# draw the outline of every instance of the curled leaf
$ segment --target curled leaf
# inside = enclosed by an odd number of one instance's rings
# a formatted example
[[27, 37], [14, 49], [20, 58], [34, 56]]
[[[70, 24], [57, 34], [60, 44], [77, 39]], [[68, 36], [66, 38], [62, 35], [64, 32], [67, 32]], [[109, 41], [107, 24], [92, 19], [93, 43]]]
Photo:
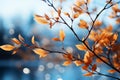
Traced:
[[21, 42], [24, 42], [24, 39], [19, 33], [18, 38]]
[[35, 37], [33, 35], [31, 40], [32, 44], [35, 44]]
[[14, 49], [15, 47], [9, 44], [4, 45], [0, 46], [0, 48], [6, 51], [10, 51]]
[[32, 50], [37, 54], [40, 55], [40, 58], [45, 57], [48, 55], [48, 52], [40, 48], [36, 48]]
[[61, 29], [59, 33], [60, 39], [60, 41], [64, 41], [65, 35], [64, 31], [62, 30]]

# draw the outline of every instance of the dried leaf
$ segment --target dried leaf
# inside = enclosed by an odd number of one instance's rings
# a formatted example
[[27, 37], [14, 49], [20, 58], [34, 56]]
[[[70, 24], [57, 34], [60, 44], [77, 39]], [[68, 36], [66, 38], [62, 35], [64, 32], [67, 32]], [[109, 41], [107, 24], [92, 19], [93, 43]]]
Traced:
[[88, 69], [88, 65], [84, 65], [83, 67], [82, 65], [82, 69], [87, 71]]
[[66, 12], [64, 12], [65, 15], [69, 17], [70, 17], [70, 14]]
[[46, 14], [45, 13], [45, 18], [48, 20], [50, 20], [49, 16]]
[[46, 57], [48, 54], [48, 52], [40, 48], [36, 48], [32, 50], [37, 54], [40, 55], [41, 58]]
[[53, 41], [60, 41], [60, 39], [58, 38], [52, 38]]
[[71, 61], [72, 61], [73, 57], [72, 54], [68, 53], [69, 54], [64, 54], [63, 56], [66, 60]]
[[35, 44], [35, 37], [33, 35], [31, 40], [32, 44]]
[[81, 50], [88, 50], [86, 46], [83, 44], [79, 44], [75, 46], [78, 48], [76, 49]]
[[21, 43], [18, 39], [14, 38], [12, 38], [12, 42], [13, 42], [18, 45], [22, 44]]
[[0, 48], [6, 51], [10, 51], [14, 49], [15, 49], [15, 47], [9, 44], [4, 45], [0, 46]]
[[96, 20], [94, 24], [94, 27], [98, 27], [102, 25], [102, 22], [98, 20]]
[[58, 16], [60, 16], [61, 12], [61, 8], [59, 8], [57, 12], [58, 12]]
[[84, 20], [80, 20], [79, 27], [82, 28], [88, 29], [88, 25], [86, 21]]
[[97, 65], [95, 63], [92, 67], [92, 71], [95, 71], [97, 69]]
[[48, 20], [45, 20], [47, 19], [41, 16], [35, 15], [34, 17], [35, 21], [41, 24], [48, 24], [49, 23]]
[[21, 42], [24, 42], [24, 39], [19, 33], [18, 38]]
[[93, 74], [93, 72], [89, 72], [85, 74], [83, 75], [85, 76], [92, 76]]
[[74, 61], [74, 62], [76, 66], [79, 66], [83, 63], [79, 60], [78, 60]]
[[73, 62], [69, 61], [65, 61], [63, 64], [63, 66], [67, 66], [71, 64]]
[[65, 34], [63, 30], [60, 30], [59, 37], [60, 35], [60, 41], [64, 41], [65, 35]]
[[116, 72], [116, 70], [112, 69], [107, 71], [112, 74]]

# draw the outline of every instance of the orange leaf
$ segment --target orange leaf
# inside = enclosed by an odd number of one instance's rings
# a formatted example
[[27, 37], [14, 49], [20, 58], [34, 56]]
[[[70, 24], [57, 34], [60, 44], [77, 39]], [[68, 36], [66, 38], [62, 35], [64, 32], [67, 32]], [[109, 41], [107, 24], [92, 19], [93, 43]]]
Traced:
[[81, 50], [88, 50], [86, 46], [83, 44], [79, 44], [75, 46], [78, 48], [76, 49]]
[[82, 69], [87, 71], [88, 69], [88, 65], [84, 65], [83, 67], [82, 65]]
[[107, 71], [112, 74], [116, 72], [116, 70], [112, 69]]
[[35, 37], [33, 35], [31, 40], [32, 44], [35, 44]]
[[46, 20], [47, 19], [41, 16], [35, 15], [34, 17], [35, 21], [41, 24], [47, 24], [50, 23]]
[[71, 61], [73, 58], [72, 54], [68, 53], [69, 54], [64, 54], [63, 56], [66, 60]]
[[97, 20], [96, 20], [94, 24], [94, 27], [98, 27], [102, 25], [102, 22]]
[[21, 43], [18, 39], [14, 38], [12, 38], [12, 42], [13, 42], [18, 45], [22, 44]]
[[80, 20], [79, 26], [80, 28], [84, 28], [88, 29], [88, 25], [86, 21], [84, 20]]
[[93, 72], [89, 72], [85, 74], [83, 75], [85, 76], [92, 76], [93, 74]]
[[64, 41], [65, 35], [65, 34], [63, 30], [60, 30], [59, 37], [60, 35], [60, 41]]
[[58, 38], [52, 38], [53, 41], [60, 41], [60, 39]]
[[79, 60], [78, 60], [74, 61], [74, 62], [76, 66], [79, 66], [83, 63]]
[[97, 65], [95, 63], [92, 67], [92, 71], [95, 71], [97, 69]]
[[6, 51], [10, 51], [14, 49], [15, 47], [11, 45], [8, 44], [0, 46], [0, 48]]
[[73, 62], [69, 61], [66, 61], [62, 64], [65, 66], [67, 66], [71, 64]]
[[46, 57], [48, 54], [48, 52], [44, 50], [39, 48], [36, 48], [32, 50], [37, 54], [40, 55], [41, 59], [43, 57]]

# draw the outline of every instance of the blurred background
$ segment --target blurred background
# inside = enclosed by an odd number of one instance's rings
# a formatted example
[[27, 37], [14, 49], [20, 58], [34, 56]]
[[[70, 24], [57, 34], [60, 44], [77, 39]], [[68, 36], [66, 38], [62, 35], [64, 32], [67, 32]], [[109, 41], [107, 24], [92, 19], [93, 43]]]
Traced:
[[[96, 78], [100, 80], [105, 80], [109, 79], [109, 78], [102, 76], [98, 76], [84, 77], [82, 74], [86, 73], [79, 67], [74, 66], [76, 65], [71, 65], [66, 67], [62, 66], [63, 61], [62, 56], [63, 55], [57, 54], [53, 54], [43, 59], [39, 59], [39, 56], [31, 51], [30, 49], [23, 47], [15, 54], [13, 56], [11, 52], [4, 51], [0, 49], [0, 80], [84, 80], [95, 80]], [[59, 28], [64, 28], [63, 25], [61, 25], [57, 26], [57, 28], [53, 28], [51, 31], [47, 25], [41, 25], [36, 23], [33, 18], [34, 14], [43, 14], [43, 13], [48, 11], [49, 10], [45, 7], [46, 5], [40, 0], [0, 0], [0, 45], [11, 43], [11, 41], [10, 39], [14, 37], [17, 38], [20, 33], [25, 39], [25, 42], [29, 44], [31, 44], [31, 38], [34, 34], [35, 35], [37, 42], [41, 45], [47, 47], [45, 48], [54, 49], [61, 49], [62, 46], [61, 43], [55, 43], [51, 40], [52, 38], [57, 36], [58, 34]], [[73, 49], [75, 46], [73, 45], [78, 43], [75, 38], [74, 36], [72, 37], [71, 35], [74, 35], [71, 32], [66, 29], [66, 33], [67, 37], [64, 44], [66, 49], [67, 50], [71, 52], [77, 52], [77, 50], [73, 50]], [[75, 0], [71, 1], [73, 0], [70, 1], [68, 0], [68, 2], [63, 4], [71, 5], [71, 3]], [[106, 66], [105, 69], [100, 70], [98, 67], [98, 71], [103, 71], [103, 73], [107, 68]], [[101, 3], [97, 4], [99, 5], [103, 4], [101, 0]], [[93, 3], [97, 3], [95, 0]], [[57, 48], [53, 46], [55, 46], [56, 44]], [[59, 27], [59, 26], [61, 26], [63, 27]]]

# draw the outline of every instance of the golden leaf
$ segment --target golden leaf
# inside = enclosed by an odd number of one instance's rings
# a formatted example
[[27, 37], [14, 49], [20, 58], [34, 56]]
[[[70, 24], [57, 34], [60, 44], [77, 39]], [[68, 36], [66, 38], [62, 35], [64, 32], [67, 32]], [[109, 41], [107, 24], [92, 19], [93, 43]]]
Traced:
[[82, 63], [82, 61], [78, 60], [74, 61], [74, 62], [76, 66], [80, 66]]
[[36, 48], [32, 50], [37, 54], [40, 55], [41, 59], [43, 57], [46, 57], [48, 54], [48, 52], [40, 48]]
[[88, 50], [86, 46], [83, 44], [79, 44], [75, 46], [78, 48], [76, 49], [81, 50]]
[[24, 42], [24, 39], [19, 33], [18, 38], [21, 42]]
[[9, 44], [4, 45], [0, 46], [0, 48], [6, 51], [10, 51], [14, 49], [15, 47]]
[[116, 72], [116, 70], [112, 69], [107, 71], [112, 74]]
[[64, 41], [65, 35], [65, 34], [63, 30], [60, 30], [59, 37], [60, 35], [60, 41]]
[[46, 20], [47, 19], [41, 16], [35, 15], [34, 17], [35, 21], [41, 24], [47, 24], [50, 23]]
[[60, 39], [58, 38], [52, 38], [53, 41], [60, 41]]
[[31, 40], [32, 44], [35, 44], [35, 37], [33, 35]]
[[89, 72], [85, 74], [83, 75], [85, 76], [92, 76], [93, 74], [93, 72]]
[[88, 29], [88, 25], [86, 21], [84, 20], [80, 20], [79, 26], [80, 28], [84, 28]]
[[98, 27], [102, 25], [102, 22], [98, 20], [96, 20], [94, 24], [94, 27]]
[[95, 71], [97, 69], [97, 65], [95, 64], [93, 65], [92, 66], [92, 71]]
[[66, 60], [71, 61], [73, 58], [72, 54], [68, 53], [69, 54], [64, 54], [63, 56]]
[[12, 42], [13, 42], [18, 45], [22, 44], [21, 43], [18, 39], [14, 38], [12, 38]]
[[73, 62], [69, 61], [65, 61], [63, 64], [63, 66], [67, 66], [71, 64]]

